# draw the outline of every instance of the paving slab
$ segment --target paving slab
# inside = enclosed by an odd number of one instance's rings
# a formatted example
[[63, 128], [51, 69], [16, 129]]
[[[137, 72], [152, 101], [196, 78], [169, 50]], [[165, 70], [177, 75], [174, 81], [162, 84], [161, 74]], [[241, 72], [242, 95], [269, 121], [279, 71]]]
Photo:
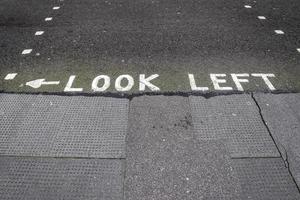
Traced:
[[296, 185], [287, 169], [284, 164], [282, 158], [254, 158], [250, 159], [233, 159], [232, 161], [234, 170], [236, 172], [242, 188], [241, 199], [258, 200], [293, 200], [300, 199], [300, 194], [298, 190]]
[[0, 121], [0, 133], [1, 142], [0, 153], [3, 155], [44, 156], [49, 157], [86, 157], [109, 158], [123, 158], [125, 155], [125, 136], [127, 131], [128, 115], [128, 99], [123, 99], [96, 97], [75, 97], [44, 95], [26, 95], [0, 94], [0, 113], [2, 117]]
[[146, 96], [134, 98], [131, 102], [129, 119], [130, 123], [129, 130], [126, 141], [126, 166], [125, 191], [125, 199], [129, 200], [176, 199], [239, 199], [239, 195], [240, 189], [238, 180], [234, 175], [230, 162], [230, 157], [222, 142], [215, 140], [204, 141], [198, 140], [194, 133], [188, 98], [180, 97]]
[[268, 126], [273, 137], [282, 155], [290, 169], [298, 185], [300, 186], [300, 94], [299, 93], [295, 94], [255, 94], [254, 96], [260, 106], [263, 117]]
[[78, 159], [44, 158], [6, 157], [0, 156], [0, 195], [2, 200], [13, 200], [17, 199], [30, 200], [36, 200], [40, 199], [55, 200], [61, 199], [68, 200], [90, 200], [94, 199], [107, 200], [118, 200], [122, 199], [123, 191], [123, 159]]
[[192, 115], [195, 130], [197, 134], [197, 137], [203, 140], [219, 139], [223, 140], [230, 152], [231, 157], [279, 157], [280, 155], [262, 120], [257, 107], [250, 95], [244, 94], [242, 95], [218, 96], [207, 99], [197, 96], [190, 96]]

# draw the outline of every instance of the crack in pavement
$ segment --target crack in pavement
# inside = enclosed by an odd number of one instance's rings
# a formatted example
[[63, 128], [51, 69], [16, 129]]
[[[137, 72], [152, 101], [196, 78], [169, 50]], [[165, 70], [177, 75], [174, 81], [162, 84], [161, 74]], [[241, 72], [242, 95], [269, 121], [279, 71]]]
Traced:
[[[276, 140], [272, 134], [271, 131], [268, 126], [263, 116], [261, 108], [257, 100], [255, 99], [254, 94], [255, 93], [251, 93], [251, 97], [255, 103], [259, 110], [259, 114], [261, 118], [261, 119], [274, 143], [288, 171], [291, 176], [291, 177], [297, 188], [299, 193], [300, 193], [300, 189], [293, 174], [290, 169], [288, 158], [288, 154], [285, 147], [281, 144], [278, 142], [276, 142]], [[279, 146], [283, 148], [284, 150], [285, 158], [284, 158], [282, 153], [279, 149]]]

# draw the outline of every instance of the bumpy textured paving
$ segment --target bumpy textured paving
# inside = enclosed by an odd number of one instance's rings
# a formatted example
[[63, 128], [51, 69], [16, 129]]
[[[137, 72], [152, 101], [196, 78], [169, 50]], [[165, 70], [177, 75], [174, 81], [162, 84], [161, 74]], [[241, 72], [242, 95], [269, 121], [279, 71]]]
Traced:
[[192, 114], [194, 126], [199, 138], [204, 140], [219, 139], [223, 139], [226, 143], [232, 157], [279, 157], [279, 154], [267, 130], [260, 117], [258, 109], [255, 104], [250, 95], [231, 95], [229, 96], [219, 96], [208, 99], [202, 97], [192, 96], [190, 97]]
[[125, 137], [127, 129], [128, 109], [128, 100], [124, 99], [120, 99], [97, 97], [72, 97], [21, 95], [15, 95], [1, 94], [0, 113], [3, 117], [0, 123], [0, 132], [1, 142], [0, 153], [7, 155], [21, 155], [44, 156], [77, 157], [121, 158], [125, 156]]
[[292, 173], [298, 184], [300, 187], [300, 94], [280, 94], [276, 95], [272, 94], [256, 94], [255, 97], [262, 111], [263, 116], [274, 138], [276, 143], [284, 158], [288, 163]]
[[166, 199], [164, 200], [201, 199], [238, 199], [240, 189], [239, 184], [232, 171], [229, 155], [221, 142], [212, 140], [208, 141], [201, 141], [196, 139], [193, 130], [189, 105], [188, 98], [178, 97], [165, 97], [161, 96], [151, 97], [144, 96], [133, 99], [130, 106], [130, 126], [127, 138], [126, 179], [125, 177], [125, 199], [135, 200]]
[[27, 200], [35, 200], [39, 199], [56, 200], [60, 199], [69, 200], [89, 200], [93, 199], [108, 200], [118, 200], [122, 199], [123, 191], [123, 160], [101, 159], [73, 159], [33, 158], [11, 157], [0, 157], [0, 194], [1, 200], [14, 200], [18, 199]]
[[287, 169], [284, 165], [283, 159], [279, 158], [256, 158], [254, 159], [233, 159], [234, 169], [237, 173], [238, 178], [241, 184], [242, 191], [241, 195], [241, 199], [258, 200], [293, 200], [300, 199], [300, 194]]

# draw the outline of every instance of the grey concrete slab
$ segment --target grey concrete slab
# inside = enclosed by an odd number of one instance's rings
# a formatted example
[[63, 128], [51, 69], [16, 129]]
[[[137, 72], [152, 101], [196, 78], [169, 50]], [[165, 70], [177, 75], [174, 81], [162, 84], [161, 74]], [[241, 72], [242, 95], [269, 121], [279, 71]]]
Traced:
[[293, 200], [300, 199], [300, 194], [296, 186], [295, 182], [293, 182], [292, 178], [284, 164], [283, 160], [280, 158], [254, 158], [249, 159], [233, 159], [232, 161], [234, 170], [236, 172], [242, 188], [241, 199], [258, 200]]
[[198, 138], [206, 140], [215, 139], [221, 139], [226, 143], [232, 157], [280, 157], [279, 153], [263, 122], [260, 117], [258, 108], [250, 95], [242, 95], [218, 96], [207, 99], [195, 96], [190, 96], [192, 114], [194, 126]]
[[70, 97], [43, 95], [23, 95], [1, 94], [0, 113], [5, 117], [0, 122], [0, 130], [1, 144], [0, 151], [2, 155], [50, 156], [69, 157], [87, 157], [110, 158], [120, 158], [125, 156], [125, 137], [127, 129], [128, 117], [128, 99], [121, 99], [98, 97]]
[[292, 174], [300, 187], [300, 94], [280, 94], [276, 95], [270, 94], [255, 94], [255, 98], [260, 106], [263, 117], [267, 124], [283, 157], [287, 162], [291, 170]]
[[238, 180], [233, 173], [230, 162], [230, 158], [222, 142], [216, 140], [202, 141], [197, 139], [194, 135], [188, 98], [181, 97], [147, 96], [134, 98], [131, 102], [130, 107], [130, 126], [126, 141], [126, 160], [125, 199], [129, 200], [176, 199], [239, 199], [239, 195], [240, 189]]
[[72, 159], [36, 158], [12, 157], [6, 157], [0, 156], [0, 195], [2, 200], [14, 200], [18, 199], [29, 200], [35, 200], [39, 199], [56, 200], [60, 199], [69, 200], [89, 200], [93, 199], [110, 200], [118, 200], [122, 199], [123, 191], [123, 160], [105, 159]]

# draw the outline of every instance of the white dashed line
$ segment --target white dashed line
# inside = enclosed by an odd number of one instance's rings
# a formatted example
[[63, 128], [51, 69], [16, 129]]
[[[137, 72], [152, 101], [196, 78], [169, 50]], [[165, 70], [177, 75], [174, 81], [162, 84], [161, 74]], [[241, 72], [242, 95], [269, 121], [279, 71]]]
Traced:
[[262, 20], [266, 20], [266, 17], [264, 16], [258, 16], [258, 19]]
[[50, 17], [45, 18], [45, 21], [50, 21], [54, 18]]
[[8, 73], [4, 79], [5, 80], [13, 80], [17, 75], [17, 73], [9, 73], [9, 75]]
[[283, 34], [285, 33], [281, 30], [275, 30], [273, 31], [277, 34]]
[[28, 54], [30, 54], [32, 51], [32, 49], [26, 49], [22, 51], [22, 53], [23, 55]]
[[38, 36], [44, 34], [44, 31], [36, 31], [35, 35]]
[[244, 7], [249, 9], [253, 7], [249, 5], [244, 5]]
[[300, 48], [297, 48], [297, 50], [300, 54]]
[[53, 10], [57, 10], [61, 8], [59, 6], [55, 6], [54, 8], [53, 6]]

